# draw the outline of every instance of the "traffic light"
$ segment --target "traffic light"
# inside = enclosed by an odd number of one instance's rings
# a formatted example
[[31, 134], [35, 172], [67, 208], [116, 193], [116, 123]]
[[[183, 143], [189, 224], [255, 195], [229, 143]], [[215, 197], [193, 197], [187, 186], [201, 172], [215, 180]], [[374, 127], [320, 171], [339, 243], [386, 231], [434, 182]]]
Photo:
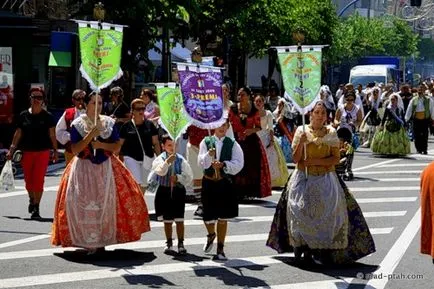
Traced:
[[422, 0], [411, 0], [410, 2], [410, 6], [413, 6], [420, 7], [421, 5]]

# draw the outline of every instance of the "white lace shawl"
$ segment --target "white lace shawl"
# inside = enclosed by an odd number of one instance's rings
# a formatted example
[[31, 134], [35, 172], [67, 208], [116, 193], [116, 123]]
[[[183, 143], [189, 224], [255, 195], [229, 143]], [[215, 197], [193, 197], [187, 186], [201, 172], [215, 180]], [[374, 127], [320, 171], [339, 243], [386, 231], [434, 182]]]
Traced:
[[[89, 133], [94, 126], [94, 120], [89, 118], [87, 114], [83, 114], [74, 120], [71, 124], [71, 126], [74, 126], [79, 133], [83, 138]], [[100, 115], [99, 117], [101, 121], [102, 125], [104, 129], [101, 131], [99, 136], [103, 139], [108, 139], [111, 135], [113, 131], [113, 127], [115, 123], [114, 119], [108, 116]]]
[[[338, 140], [336, 129], [331, 126], [326, 126], [327, 133], [322, 137], [317, 137], [313, 135], [310, 128], [306, 124], [305, 129], [306, 134], [308, 142], [309, 143], [314, 143], [319, 146], [323, 145], [327, 145], [331, 147], [339, 147], [339, 138]], [[294, 150], [300, 140], [300, 138], [303, 132], [303, 126], [299, 126], [296, 131], [294, 137], [292, 146]]]

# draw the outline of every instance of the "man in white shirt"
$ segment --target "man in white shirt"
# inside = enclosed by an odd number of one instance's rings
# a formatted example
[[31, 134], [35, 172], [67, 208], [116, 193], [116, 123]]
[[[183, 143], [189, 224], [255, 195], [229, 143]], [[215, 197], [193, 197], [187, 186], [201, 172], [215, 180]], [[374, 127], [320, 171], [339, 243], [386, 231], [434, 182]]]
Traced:
[[71, 122], [85, 112], [84, 99], [86, 95], [86, 92], [80, 89], [78, 89], [73, 91], [72, 98], [72, 102], [74, 106], [65, 110], [65, 111], [59, 120], [55, 128], [56, 138], [61, 144], [65, 146], [65, 156], [66, 166], [71, 161], [74, 155], [72, 153], [70, 149], [70, 143], [71, 139], [70, 134]]
[[405, 118], [406, 122], [412, 120], [413, 126], [413, 134], [415, 145], [417, 152], [423, 154], [427, 154], [428, 142], [428, 131], [431, 124], [434, 119], [434, 105], [433, 100], [429, 97], [425, 95], [425, 86], [421, 84], [418, 88], [418, 95], [413, 97], [410, 101], [406, 111]]
[[[204, 169], [204, 176], [202, 182], [202, 188], [203, 218], [208, 234], [204, 250], [207, 253], [211, 251], [214, 241], [217, 236], [217, 253], [213, 259], [219, 261], [223, 261], [227, 260], [224, 251], [224, 245], [227, 229], [227, 220], [238, 216], [238, 204], [237, 195], [233, 190], [232, 177], [240, 172], [244, 165], [244, 157], [243, 152], [239, 144], [233, 139], [226, 137], [226, 133], [230, 124], [226, 121], [221, 127], [216, 129], [214, 135], [206, 137], [201, 141], [199, 150], [198, 165]], [[215, 225], [217, 221], [217, 235]]]

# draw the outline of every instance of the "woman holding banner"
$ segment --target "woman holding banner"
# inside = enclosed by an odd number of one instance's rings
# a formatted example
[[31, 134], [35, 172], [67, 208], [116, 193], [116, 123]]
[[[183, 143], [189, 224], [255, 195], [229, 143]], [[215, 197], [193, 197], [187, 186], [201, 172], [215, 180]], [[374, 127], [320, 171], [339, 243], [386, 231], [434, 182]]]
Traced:
[[[71, 125], [71, 150], [77, 156], [64, 171], [58, 191], [52, 231], [52, 244], [67, 247], [71, 246], [85, 248], [92, 254], [103, 251], [105, 246], [113, 244], [135, 241], [141, 239], [141, 234], [150, 230], [149, 218], [146, 204], [140, 187], [136, 182], [131, 174], [113, 153], [119, 149], [119, 135], [115, 125], [115, 121], [111, 117], [100, 115], [102, 104], [101, 96], [95, 93], [85, 97], [86, 113], [74, 120]], [[95, 106], [97, 106], [98, 119], [95, 124]]]
[[298, 127], [294, 137], [293, 146], [296, 169], [288, 182], [278, 203], [268, 239], [267, 245], [281, 253], [290, 251], [294, 251], [296, 263], [300, 262], [303, 253], [305, 262], [315, 261], [319, 263], [343, 263], [352, 262], [374, 252], [375, 246], [368, 227], [358, 204], [345, 185], [337, 176], [335, 170], [335, 165], [339, 163], [340, 156], [339, 147], [339, 141], [335, 128], [326, 125], [327, 117], [326, 105], [319, 100], [314, 106], [310, 116], [311, 120], [310, 124], [304, 127]]
[[256, 133], [261, 130], [261, 119], [258, 111], [253, 105], [251, 89], [244, 87], [239, 90], [238, 94], [240, 102], [232, 106], [229, 115], [229, 119], [232, 125], [237, 142], [241, 145], [244, 153], [244, 166], [240, 173], [235, 176], [234, 191], [238, 192], [240, 198], [263, 198], [271, 195], [271, 177], [266, 152], [259, 137]]

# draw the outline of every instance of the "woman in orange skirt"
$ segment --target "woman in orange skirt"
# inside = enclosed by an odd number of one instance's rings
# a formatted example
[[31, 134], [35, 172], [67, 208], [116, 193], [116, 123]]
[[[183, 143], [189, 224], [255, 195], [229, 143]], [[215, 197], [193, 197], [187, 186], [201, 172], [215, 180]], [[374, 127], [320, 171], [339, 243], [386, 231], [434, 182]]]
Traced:
[[[102, 103], [101, 95], [92, 94], [86, 97], [87, 112], [73, 121], [71, 127], [72, 152], [76, 155], [64, 171], [58, 192], [55, 210], [51, 241], [53, 245], [81, 247], [86, 249], [91, 253], [103, 251], [105, 246], [113, 244], [122, 243], [140, 240], [141, 234], [150, 230], [149, 218], [146, 204], [139, 185], [135, 181], [132, 175], [112, 153], [119, 148], [119, 135], [112, 118], [100, 114]], [[98, 119], [96, 125], [94, 122], [95, 104], [98, 100]]]
[[433, 217], [434, 211], [434, 200], [433, 196], [434, 188], [434, 162], [433, 162], [425, 168], [421, 175], [421, 241], [421, 253], [426, 254], [431, 256], [434, 264], [434, 229], [433, 231], [434, 223]]

